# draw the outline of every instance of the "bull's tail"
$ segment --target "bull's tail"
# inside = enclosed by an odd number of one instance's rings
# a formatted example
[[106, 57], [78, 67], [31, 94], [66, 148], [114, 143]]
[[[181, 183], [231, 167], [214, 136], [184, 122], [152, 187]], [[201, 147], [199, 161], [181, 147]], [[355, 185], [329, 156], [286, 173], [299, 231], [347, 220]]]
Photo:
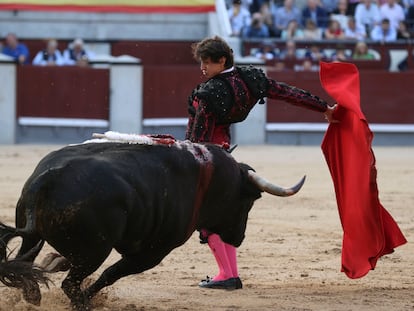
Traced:
[[16, 229], [12, 227], [6, 225], [0, 222], [0, 262], [3, 262], [7, 257], [7, 245], [9, 241], [13, 238], [17, 236], [19, 236]]
[[31, 262], [24, 261], [19, 259], [8, 261], [7, 260], [0, 262], [0, 282], [7, 286], [22, 289], [23, 293], [23, 298], [28, 302], [35, 305], [40, 305], [41, 298], [41, 294], [39, 286], [41, 284], [48, 286], [50, 280], [49, 279], [44, 271], [38, 267], [34, 266]]
[[[10, 240], [16, 237], [22, 237], [23, 239], [30, 236], [26, 229], [17, 229], [0, 222], [0, 262], [1, 262], [7, 259], [7, 246]], [[19, 259], [22, 260], [30, 261], [30, 256], [35, 257], [42, 247], [45, 241], [39, 241], [36, 246], [34, 243], [29, 250], [24, 254], [20, 254]]]
[[7, 260], [0, 263], [0, 282], [9, 287], [21, 288], [25, 288], [29, 283], [34, 283], [43, 284], [48, 287], [49, 279], [41, 268], [35, 266], [30, 262], [20, 260], [16, 258], [16, 260], [7, 261]]
[[45, 271], [38, 267], [33, 265], [31, 258], [35, 257], [43, 246], [44, 241], [41, 241], [26, 253], [12, 260], [8, 260], [7, 251], [8, 242], [13, 238], [19, 236], [24, 237], [24, 232], [20, 230], [4, 224], [0, 222], [0, 282], [9, 287], [13, 287], [22, 289], [24, 298], [28, 302], [36, 305], [40, 305], [41, 296], [39, 286], [41, 284], [48, 286], [49, 279], [46, 275]]
[[[4, 224], [0, 222], [0, 261], [6, 260], [7, 254], [7, 245], [12, 238], [17, 237], [22, 237], [22, 244], [18, 253], [16, 259], [33, 262], [43, 245], [44, 241], [37, 233], [36, 228], [37, 217], [36, 212], [37, 206], [41, 205], [38, 198], [42, 196], [38, 194], [43, 192], [51, 178], [55, 178], [56, 174], [55, 170], [49, 169], [40, 174], [25, 186], [19, 199], [16, 206], [16, 228]], [[39, 248], [39, 243], [41, 244]]]

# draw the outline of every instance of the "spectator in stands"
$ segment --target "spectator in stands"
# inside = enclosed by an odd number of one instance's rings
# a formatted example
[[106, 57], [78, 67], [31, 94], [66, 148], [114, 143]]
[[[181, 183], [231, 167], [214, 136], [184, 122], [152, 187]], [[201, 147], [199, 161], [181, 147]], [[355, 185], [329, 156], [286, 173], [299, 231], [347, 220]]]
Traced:
[[269, 41], [269, 42], [266, 41], [261, 44], [260, 48], [256, 51], [255, 56], [257, 58], [261, 59], [265, 61], [269, 60], [273, 60], [277, 58], [278, 57], [278, 53], [277, 53], [275, 44], [274, 43]]
[[305, 54], [305, 58], [308, 59], [309, 59], [314, 62], [318, 62], [322, 60], [327, 60], [328, 58], [324, 51], [323, 50], [320, 46], [316, 44], [312, 44], [306, 51]]
[[400, 4], [401, 4], [404, 10], [405, 14], [407, 14], [410, 7], [414, 5], [414, 0], [400, 0]]
[[287, 40], [286, 43], [285, 48], [281, 51], [280, 55], [280, 59], [285, 60], [295, 60], [300, 58], [300, 57], [297, 50], [296, 43], [294, 40]]
[[[254, 0], [241, 0], [239, 1], [242, 7], [246, 9], [251, 13], [250, 8], [252, 1], [256, 1]], [[225, 3], [227, 10], [232, 7], [233, 3], [234, 0], [225, 0]], [[259, 0], [257, 1], [261, 2], [264, 0]]]
[[[261, 10], [262, 5], [267, 2], [268, 3], [270, 4], [271, 1], [267, 0], [244, 0], [244, 2], [248, 3], [247, 6], [251, 14], [253, 14], [257, 12], [260, 12]], [[277, 5], [276, 1], [272, 1], [272, 5], [273, 3], [273, 2]]]
[[366, 28], [361, 25], [356, 23], [355, 17], [351, 16], [348, 18], [348, 22], [346, 27], [344, 30], [345, 39], [355, 40], [359, 41], [363, 41], [367, 38], [367, 34], [365, 29]]
[[[353, 16], [355, 15], [356, 6], [363, 0], [348, 0], [348, 7], [350, 11], [350, 15], [354, 15]], [[381, 1], [379, 0], [374, 0], [377, 1]]]
[[271, 6], [271, 2], [269, 1], [263, 1], [263, 2], [260, 7], [259, 13], [261, 13], [263, 18], [263, 23], [266, 25], [269, 30], [269, 36], [272, 37], [278, 37], [280, 36], [280, 32], [276, 30], [274, 23], [273, 9]]
[[91, 52], [90, 52], [85, 49], [83, 40], [79, 38], [78, 38], [73, 41], [73, 42], [69, 44], [68, 48], [64, 50], [63, 54], [64, 62], [65, 65], [69, 65], [88, 66], [90, 61], [93, 56]]
[[381, 14], [378, 5], [372, 0], [362, 0], [356, 7], [354, 16], [357, 24], [364, 26], [367, 34], [368, 36], [372, 30], [375, 26], [380, 24], [381, 20]]
[[326, 10], [328, 14], [332, 14], [333, 13], [336, 8], [337, 10], [338, 4], [338, 0], [322, 0], [321, 2], [321, 6]]
[[234, 0], [232, 1], [232, 5], [228, 10], [228, 14], [230, 21], [233, 36], [240, 36], [243, 28], [245, 28], [249, 26], [251, 22], [251, 15], [249, 10], [243, 6], [241, 0]]
[[398, 0], [387, 0], [387, 2], [381, 5], [380, 8], [381, 18], [384, 19], [388, 19], [390, 23], [390, 27], [396, 31], [398, 27], [399, 22], [405, 19], [405, 13], [403, 7], [396, 1]]
[[321, 29], [317, 27], [317, 26], [314, 20], [310, 18], [306, 20], [304, 29], [303, 30], [303, 38], [306, 40], [321, 40], [323, 36], [323, 33]]
[[[411, 41], [410, 41], [414, 36], [414, 34], [408, 30], [407, 22], [402, 20], [399, 24], [399, 28], [397, 30], [397, 40], [403, 40], [407, 41], [411, 43]], [[408, 57], [410, 56], [408, 56], [399, 62], [398, 66], [397, 66], [400, 71], [406, 71], [408, 68]]]
[[270, 36], [268, 28], [264, 23], [263, 20], [261, 13], [257, 12], [253, 14], [251, 24], [242, 30], [242, 38], [269, 38]]
[[33, 65], [44, 66], [59, 66], [64, 64], [64, 61], [63, 57], [61, 53], [58, 49], [58, 44], [57, 40], [53, 39], [49, 39], [46, 44], [46, 48], [38, 52], [34, 58], [32, 62]]
[[311, 59], [305, 58], [302, 62], [301, 64], [297, 64], [294, 66], [294, 70], [297, 71], [315, 72], [319, 70], [319, 66], [313, 63]]
[[337, 46], [334, 53], [330, 56], [330, 59], [333, 61], [346, 61], [350, 60], [351, 56], [348, 53], [344, 45], [341, 44]]
[[[295, 4], [297, 8], [298, 8], [302, 15], [302, 10], [304, 9], [307, 4], [307, 0], [295, 0]], [[302, 21], [302, 16], [301, 19]], [[331, 0], [327, 0], [329, 1]], [[334, 1], [336, 0], [332, 0]]]
[[276, 71], [281, 72], [286, 71], [290, 68], [287, 68], [285, 62], [281, 61], [283, 60], [280, 60], [276, 61], [273, 67], [273, 70]]
[[303, 31], [300, 27], [300, 26], [296, 20], [291, 20], [288, 24], [287, 28], [283, 30], [282, 31], [281, 35], [281, 39], [288, 40], [286, 39], [291, 39], [295, 40], [299, 39], [303, 39], [304, 36]]
[[329, 20], [329, 16], [326, 10], [322, 8], [319, 4], [318, 0], [307, 0], [307, 4], [303, 10], [302, 11], [302, 25], [304, 25], [306, 20], [310, 18], [314, 20], [318, 28], [324, 29], [327, 27]]
[[408, 30], [412, 33], [414, 33], [414, 5], [411, 5], [408, 9], [407, 13], [406, 14], [406, 19]]
[[391, 42], [396, 41], [397, 37], [397, 33], [396, 29], [395, 29], [390, 26], [390, 22], [389, 19], [385, 18], [381, 21], [381, 24], [374, 27], [370, 35], [371, 40], [376, 41], [378, 41], [382, 43], [387, 42]]
[[301, 22], [301, 13], [299, 9], [295, 5], [295, 0], [284, 0], [284, 3], [282, 7], [279, 7], [275, 9], [273, 14], [274, 16], [274, 23], [276, 32], [280, 35], [282, 31], [286, 29], [288, 25], [291, 20], [296, 20], [298, 24], [302, 25]]
[[338, 3], [337, 7], [334, 9], [330, 15], [330, 20], [334, 19], [338, 21], [339, 22], [342, 29], [343, 31], [347, 26], [349, 16], [352, 16], [348, 4], [348, 0], [339, 0]]
[[357, 60], [374, 60], [375, 58], [374, 54], [370, 52], [369, 51], [367, 43], [363, 41], [360, 41], [355, 44], [354, 50], [352, 55], [352, 59]]
[[406, 21], [400, 21], [399, 24], [399, 26], [397, 30], [397, 40], [405, 40], [407, 41], [413, 38], [413, 35], [408, 29]]
[[328, 26], [324, 31], [324, 38], [326, 39], [341, 40], [345, 38], [344, 32], [341, 28], [340, 24], [337, 20], [333, 19], [331, 21], [330, 19]]
[[27, 47], [24, 43], [19, 42], [18, 38], [17, 38], [16, 34], [12, 33], [8, 33], [6, 36], [5, 40], [5, 44], [2, 49], [1, 51], [2, 53], [11, 57], [15, 60], [17, 64], [28, 64], [29, 62], [29, 51]]

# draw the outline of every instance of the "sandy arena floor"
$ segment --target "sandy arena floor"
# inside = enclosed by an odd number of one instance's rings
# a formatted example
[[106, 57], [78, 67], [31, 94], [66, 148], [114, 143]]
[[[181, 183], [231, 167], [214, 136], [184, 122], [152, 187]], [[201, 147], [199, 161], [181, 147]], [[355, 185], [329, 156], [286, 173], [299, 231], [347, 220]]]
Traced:
[[[413, 188], [414, 172], [414, 148], [377, 147], [373, 149], [377, 159], [378, 181], [381, 202], [398, 223], [409, 243], [396, 249], [394, 253], [381, 258], [376, 269], [363, 278], [355, 280], [348, 279], [340, 270], [342, 231], [336, 206], [333, 187], [320, 147], [240, 146], [234, 152], [235, 158], [253, 166], [262, 176], [284, 186], [293, 185], [304, 173], [308, 176], [304, 188], [295, 196], [287, 198], [273, 197], [265, 193], [262, 199], [258, 200], [250, 214], [245, 241], [239, 249], [239, 268], [244, 288], [237, 291], [204, 290], [197, 287], [198, 281], [208, 275], [213, 276], [216, 272], [216, 265], [208, 247], [199, 244], [197, 233], [182, 247], [175, 250], [157, 267], [141, 274], [127, 277], [102, 291], [93, 301], [94, 310], [121, 310], [126, 311], [141, 310], [212, 310], [216, 311], [245, 310], [254, 311], [277, 310], [376, 310], [414, 310], [414, 196]], [[14, 224], [14, 208], [24, 183], [41, 157], [60, 146], [46, 146], [28, 145], [0, 146], [0, 220], [9, 224]], [[40, 307], [31, 306], [22, 300], [20, 291], [0, 286], [0, 311], [19, 310], [42, 310], [51, 311], [70, 310], [69, 302], [59, 286], [66, 274], [62, 272], [52, 275], [54, 283], [49, 289], [42, 287], [42, 303]], [[119, 257], [114, 252], [101, 268], [106, 267]], [[47, 246], [42, 250], [39, 260], [51, 249]], [[96, 279], [101, 269], [90, 277]]]

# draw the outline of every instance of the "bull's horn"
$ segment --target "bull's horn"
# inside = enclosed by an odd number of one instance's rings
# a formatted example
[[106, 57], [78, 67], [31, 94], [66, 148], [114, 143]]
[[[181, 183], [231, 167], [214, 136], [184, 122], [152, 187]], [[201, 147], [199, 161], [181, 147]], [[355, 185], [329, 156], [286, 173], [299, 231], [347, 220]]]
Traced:
[[302, 179], [295, 185], [289, 188], [284, 188], [273, 184], [258, 175], [258, 174], [251, 170], [249, 170], [248, 175], [251, 181], [260, 189], [270, 194], [278, 196], [289, 196], [293, 195], [299, 191], [303, 185], [305, 181], [306, 177], [306, 175], [302, 177]]

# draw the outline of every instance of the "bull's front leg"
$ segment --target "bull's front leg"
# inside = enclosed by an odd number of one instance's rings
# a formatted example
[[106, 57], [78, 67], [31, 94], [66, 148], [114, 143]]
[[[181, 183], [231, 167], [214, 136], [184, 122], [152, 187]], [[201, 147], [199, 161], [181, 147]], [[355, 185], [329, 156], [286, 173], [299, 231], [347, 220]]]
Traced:
[[91, 310], [90, 305], [90, 300], [85, 293], [81, 290], [80, 286], [82, 282], [89, 274], [84, 272], [81, 268], [72, 267], [69, 272], [67, 276], [62, 283], [62, 289], [67, 296], [70, 300], [73, 309], [77, 311], [87, 311]]
[[102, 274], [97, 281], [84, 291], [85, 295], [90, 299], [103, 288], [107, 286], [111, 285], [121, 278], [133, 274], [137, 274], [152, 268], [159, 264], [162, 260], [168, 253], [164, 251], [156, 254], [151, 250], [147, 249], [142, 251], [137, 255], [129, 255], [124, 257], [114, 264], [106, 269]]
[[97, 281], [84, 291], [84, 294], [90, 299], [94, 296], [103, 288], [107, 286], [111, 285], [121, 278], [128, 275], [135, 274], [148, 270], [140, 266], [138, 261], [136, 257], [124, 257], [114, 264], [106, 269], [102, 274]]

